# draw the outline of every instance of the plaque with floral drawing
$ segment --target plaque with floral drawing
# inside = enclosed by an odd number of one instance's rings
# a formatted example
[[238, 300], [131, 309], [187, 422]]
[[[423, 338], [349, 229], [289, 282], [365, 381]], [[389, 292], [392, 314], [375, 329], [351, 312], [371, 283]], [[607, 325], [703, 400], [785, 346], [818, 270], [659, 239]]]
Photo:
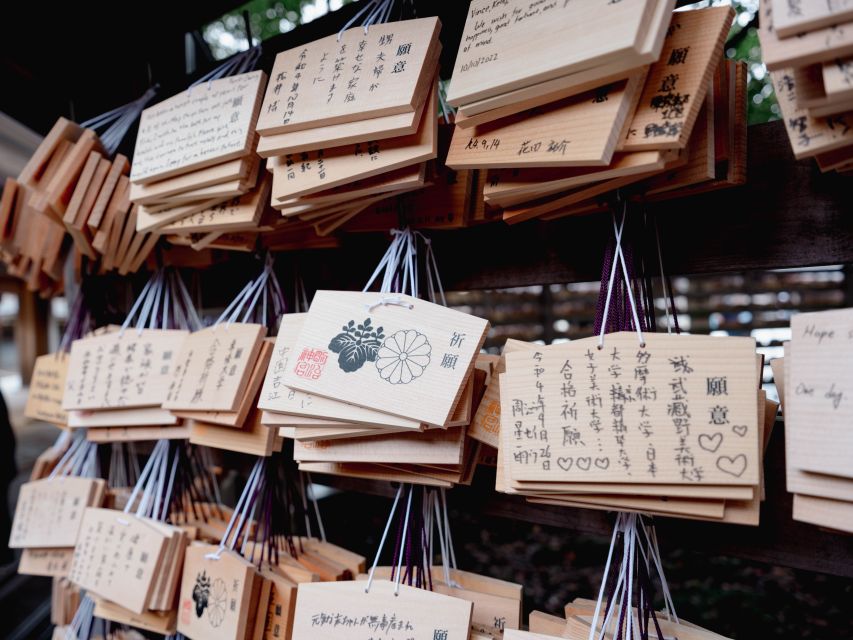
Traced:
[[283, 374], [283, 384], [294, 389], [434, 425], [444, 426], [471, 372], [489, 325], [487, 321], [458, 311], [405, 295], [362, 292], [318, 291], [293, 347], [296, 360]]

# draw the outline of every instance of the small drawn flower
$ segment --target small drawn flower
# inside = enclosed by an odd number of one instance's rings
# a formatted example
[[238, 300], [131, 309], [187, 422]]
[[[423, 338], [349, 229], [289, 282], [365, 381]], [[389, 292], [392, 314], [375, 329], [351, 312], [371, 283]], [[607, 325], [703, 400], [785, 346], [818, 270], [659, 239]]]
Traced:
[[363, 323], [358, 325], [352, 320], [342, 327], [342, 332], [333, 338], [328, 346], [331, 351], [339, 354], [338, 362], [341, 369], [346, 372], [353, 372], [359, 369], [368, 361], [375, 361], [377, 352], [385, 336], [383, 327], [373, 327], [369, 317]]
[[425, 335], [413, 330], [401, 330], [388, 337], [377, 353], [376, 364], [380, 377], [392, 384], [408, 384], [414, 379], [422, 375], [430, 360], [431, 346]]

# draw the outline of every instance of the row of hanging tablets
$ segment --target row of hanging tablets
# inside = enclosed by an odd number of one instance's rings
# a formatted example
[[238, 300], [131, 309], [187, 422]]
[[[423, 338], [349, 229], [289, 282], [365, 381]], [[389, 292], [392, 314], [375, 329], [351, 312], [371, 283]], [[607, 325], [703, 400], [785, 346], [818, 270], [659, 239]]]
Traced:
[[[762, 364], [753, 339], [659, 334], [623, 240], [625, 217], [614, 219], [614, 240], [604, 259], [597, 336], [549, 346], [508, 341], [500, 357], [481, 354], [489, 322], [446, 306], [435, 254], [423, 226], [457, 226], [501, 216], [507, 223], [597, 209], [596, 195], [637, 183], [648, 197], [714, 188], [743, 181], [744, 130], [743, 69], [720, 59], [731, 16], [728, 7], [672, 13], [674, 2], [630, 0], [609, 4], [582, 0], [573, 3], [473, 2], [447, 99], [460, 110], [438, 164], [438, 20], [431, 18], [384, 24], [391, 3], [366, 2], [359, 26], [278, 55], [266, 91], [254, 48], [179, 95], [143, 110], [151, 95], [88, 124], [111, 127], [100, 137], [61, 121], [2, 203], [5, 258], [45, 293], [62, 285], [57, 270], [66, 229], [79, 252], [122, 274], [139, 267], [160, 238], [197, 247], [266, 247], [316, 246], [336, 228], [390, 229], [404, 220], [362, 291], [317, 291], [310, 303], [302, 284], [287, 296], [270, 257], [214, 322], [204, 316], [175, 268], [156, 269], [121, 326], [93, 328], [86, 299], [78, 295], [59, 352], [38, 360], [26, 414], [68, 428], [42, 457], [18, 501], [10, 546], [23, 549], [21, 571], [55, 577], [54, 608], [59, 637], [131, 636], [132, 629], [197, 638], [522, 638], [521, 586], [461, 571], [456, 566], [446, 490], [470, 482], [478, 464], [496, 466], [496, 489], [540, 503], [619, 511], [599, 598], [569, 602], [563, 619], [531, 613], [530, 632], [562, 637], [719, 637], [676, 617], [651, 524], [637, 513], [756, 525], [763, 493], [763, 455], [778, 408], [760, 390]], [[849, 471], [843, 462], [845, 371], [819, 364], [847, 344], [850, 313], [836, 320], [814, 319], [795, 338], [786, 376], [816, 392], [791, 396], [801, 455], [789, 467], [805, 519], [843, 529], [818, 499], [849, 506]], [[373, 562], [326, 541], [310, 473], [399, 482]], [[223, 506], [214, 449], [256, 457], [236, 507]], [[175, 112], [200, 128], [198, 107], [228, 131], [216, 143], [173, 129]], [[131, 122], [142, 113], [133, 165], [110, 156]], [[665, 612], [652, 610], [655, 583], [663, 594]], [[38, 214], [51, 233], [22, 221]], [[801, 437], [819, 421], [823, 438]], [[424, 209], [442, 211], [424, 224]]]
[[[728, 6], [673, 12], [675, 1], [626, 0], [602, 5], [596, 0], [538, 4], [520, 0], [472, 2], [449, 85], [439, 81], [440, 21], [434, 17], [389, 22], [393, 0], [371, 1], [338, 33], [277, 54], [269, 74], [254, 69], [261, 58], [261, 44], [239, 53], [183, 91], [153, 104], [156, 87], [135, 101], [78, 125], [61, 117], [17, 179], [9, 179], [0, 202], [0, 244], [9, 270], [46, 295], [62, 290], [62, 264], [70, 249], [79, 270], [136, 272], [159, 246], [161, 263], [186, 262], [195, 249], [195, 266], [218, 259], [214, 249], [238, 250], [336, 247], [341, 233], [382, 231], [402, 225], [420, 229], [451, 229], [499, 220], [512, 223], [604, 210], [615, 191], [648, 202], [745, 183], [746, 174], [746, 66], [724, 58], [723, 47], [734, 14]], [[139, 118], [132, 165], [115, 149]]]

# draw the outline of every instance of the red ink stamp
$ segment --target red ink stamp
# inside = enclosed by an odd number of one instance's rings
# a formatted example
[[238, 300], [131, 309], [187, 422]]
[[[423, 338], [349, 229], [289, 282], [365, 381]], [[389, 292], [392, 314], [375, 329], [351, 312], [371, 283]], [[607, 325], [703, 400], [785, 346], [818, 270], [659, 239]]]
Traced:
[[305, 348], [298, 357], [294, 371], [297, 376], [313, 380], [318, 379], [321, 375], [328, 358], [328, 352], [320, 349], [313, 349]]
[[191, 623], [191, 616], [192, 604], [189, 599], [185, 599], [182, 604], [181, 613], [182, 623], [187, 624]]

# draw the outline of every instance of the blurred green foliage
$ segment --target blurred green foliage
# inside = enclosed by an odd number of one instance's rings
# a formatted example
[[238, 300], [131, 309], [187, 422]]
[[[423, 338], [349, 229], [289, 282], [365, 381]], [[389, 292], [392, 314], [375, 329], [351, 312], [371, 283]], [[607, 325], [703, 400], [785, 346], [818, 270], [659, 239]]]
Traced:
[[[248, 11], [253, 37], [262, 41], [291, 29], [355, 0], [251, 0], [240, 7], [204, 27], [203, 36], [217, 59], [222, 59], [248, 47], [242, 12]], [[757, 19], [759, 0], [704, 0], [689, 5], [689, 9], [732, 4], [737, 14], [727, 42], [725, 54], [729, 58], [746, 61], [749, 70], [748, 91], [749, 108], [748, 117], [749, 125], [779, 119], [779, 110], [770, 78], [761, 60], [761, 52], [757, 31]]]

